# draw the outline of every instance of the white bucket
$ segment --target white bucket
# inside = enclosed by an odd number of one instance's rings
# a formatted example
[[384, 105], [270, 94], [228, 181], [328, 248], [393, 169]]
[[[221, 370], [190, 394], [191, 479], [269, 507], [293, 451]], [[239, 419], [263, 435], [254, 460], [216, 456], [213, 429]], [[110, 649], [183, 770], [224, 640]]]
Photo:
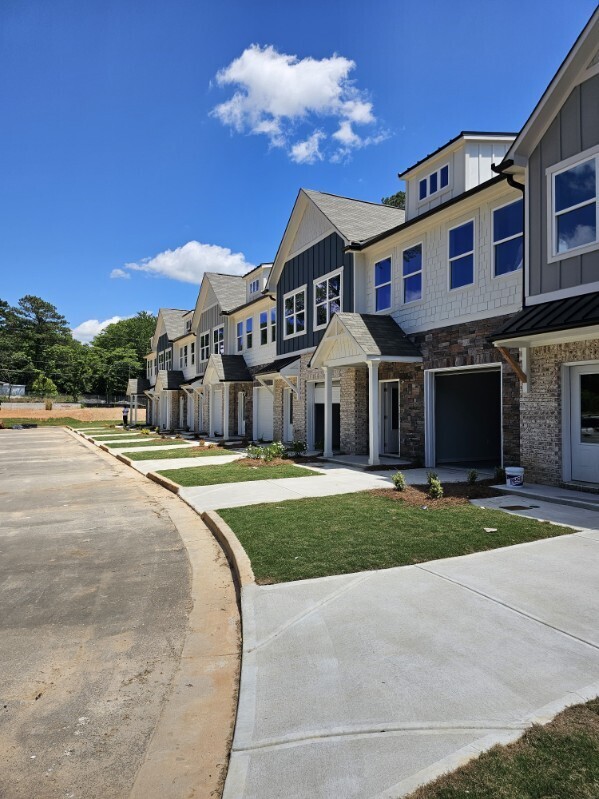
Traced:
[[506, 485], [514, 487], [515, 486], [522, 486], [524, 481], [524, 467], [506, 467], [505, 471], [506, 477]]

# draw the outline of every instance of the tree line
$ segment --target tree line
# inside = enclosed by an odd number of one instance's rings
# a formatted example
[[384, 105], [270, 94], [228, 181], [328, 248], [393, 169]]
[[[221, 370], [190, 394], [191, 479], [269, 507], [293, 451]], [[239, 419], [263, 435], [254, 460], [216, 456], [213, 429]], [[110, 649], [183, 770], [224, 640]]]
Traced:
[[90, 344], [84, 344], [74, 339], [67, 321], [51, 303], [32, 295], [26, 295], [14, 307], [0, 298], [0, 382], [27, 386], [27, 393], [51, 396], [58, 393], [70, 396], [76, 401], [84, 393], [103, 395], [108, 399], [125, 393], [128, 378], [145, 376], [145, 356], [149, 350], [149, 341], [155, 330], [156, 317], [144, 311], [131, 318], [111, 324], [96, 336]]

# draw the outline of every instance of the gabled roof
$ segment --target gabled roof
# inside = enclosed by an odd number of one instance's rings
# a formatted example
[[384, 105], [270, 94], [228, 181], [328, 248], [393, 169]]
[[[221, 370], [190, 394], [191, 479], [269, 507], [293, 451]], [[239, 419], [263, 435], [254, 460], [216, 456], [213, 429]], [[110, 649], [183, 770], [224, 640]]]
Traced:
[[243, 304], [228, 311], [223, 313], [227, 315], [231, 315], [234, 313], [241, 311], [262, 301], [267, 300], [274, 301], [275, 299], [274, 295], [267, 293], [262, 293], [253, 299], [243, 303]]
[[143, 394], [146, 390], [150, 389], [150, 381], [146, 378], [132, 378], [128, 380], [126, 393], [128, 397], [129, 396], [137, 394]]
[[218, 273], [206, 273], [205, 276], [212, 288], [223, 311], [229, 311], [243, 304], [246, 300], [246, 284], [244, 278], [240, 276], [227, 275]]
[[242, 355], [211, 355], [206, 371], [207, 374], [209, 366], [215, 370], [220, 382], [251, 382], [253, 379], [248, 369], [245, 361]]
[[392, 206], [364, 201], [312, 190], [305, 189], [304, 192], [329, 220], [347, 242], [365, 240], [401, 223], [405, 218], [405, 211]]
[[165, 331], [169, 340], [173, 340], [182, 335], [185, 331], [185, 322], [184, 317], [191, 311], [178, 309], [160, 308], [158, 313], [158, 317], [162, 317], [164, 323]]
[[182, 371], [176, 370], [159, 370], [157, 377], [157, 382], [160, 381], [163, 390], [178, 390], [181, 384], [184, 383], [184, 376]]
[[526, 160], [542, 137], [577, 82], [581, 78], [597, 54], [599, 47], [599, 7], [597, 7], [554, 76], [520, 132], [506, 154], [499, 169], [518, 171], [518, 167], [524, 166]]
[[567, 298], [538, 304], [527, 307], [510, 318], [496, 333], [491, 336], [491, 340], [496, 341], [514, 339], [529, 336], [599, 325], [599, 291]]

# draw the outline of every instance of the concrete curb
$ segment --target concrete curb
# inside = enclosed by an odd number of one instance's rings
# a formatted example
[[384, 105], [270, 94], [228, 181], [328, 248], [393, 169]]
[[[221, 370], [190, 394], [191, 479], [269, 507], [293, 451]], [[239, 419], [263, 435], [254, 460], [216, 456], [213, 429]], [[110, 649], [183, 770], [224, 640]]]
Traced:
[[201, 518], [212, 533], [224, 551], [235, 575], [240, 588], [255, 584], [255, 579], [251, 565], [250, 559], [233, 531], [215, 511], [206, 511], [201, 514]]
[[[160, 485], [175, 494], [178, 494], [181, 488], [181, 486], [173, 481], [161, 475], [156, 472], [148, 472], [146, 475], [147, 478]], [[127, 465], [131, 465], [131, 461], [129, 461]]]
[[131, 467], [132, 463], [131, 459], [126, 456], [122, 454], [117, 454], [116, 457], [117, 459], [126, 465]]

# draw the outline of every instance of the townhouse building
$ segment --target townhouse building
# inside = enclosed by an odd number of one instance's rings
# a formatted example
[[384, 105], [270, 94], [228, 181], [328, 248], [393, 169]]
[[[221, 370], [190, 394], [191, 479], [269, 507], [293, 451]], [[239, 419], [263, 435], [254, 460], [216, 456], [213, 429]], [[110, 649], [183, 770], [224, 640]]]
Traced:
[[495, 347], [519, 347], [522, 365], [521, 404], [521, 460], [529, 480], [543, 483], [597, 487], [599, 482], [599, 10], [596, 10], [496, 170], [524, 187], [526, 224], [524, 308], [493, 333]]

